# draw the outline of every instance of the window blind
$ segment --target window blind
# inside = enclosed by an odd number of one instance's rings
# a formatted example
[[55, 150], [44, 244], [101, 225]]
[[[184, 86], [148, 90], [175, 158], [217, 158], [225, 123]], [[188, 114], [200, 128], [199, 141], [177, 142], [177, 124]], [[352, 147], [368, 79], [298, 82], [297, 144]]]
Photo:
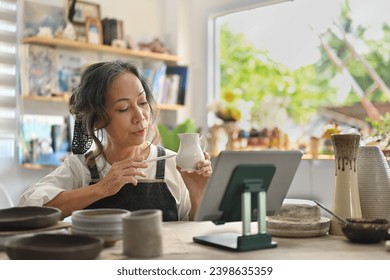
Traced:
[[0, 0], [0, 158], [15, 158], [15, 151], [18, 127], [17, 106], [17, 38], [17, 0]]

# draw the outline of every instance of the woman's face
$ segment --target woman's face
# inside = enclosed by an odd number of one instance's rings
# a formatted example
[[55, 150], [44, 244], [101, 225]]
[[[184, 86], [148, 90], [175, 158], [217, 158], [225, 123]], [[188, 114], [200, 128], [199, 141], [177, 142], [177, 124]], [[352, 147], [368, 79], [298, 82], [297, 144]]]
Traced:
[[131, 73], [124, 73], [116, 78], [108, 90], [105, 106], [110, 116], [110, 122], [105, 128], [110, 144], [124, 148], [142, 144], [145, 140], [147, 132], [150, 115], [150, 108], [146, 98], [146, 94], [140, 81], [136, 76]]

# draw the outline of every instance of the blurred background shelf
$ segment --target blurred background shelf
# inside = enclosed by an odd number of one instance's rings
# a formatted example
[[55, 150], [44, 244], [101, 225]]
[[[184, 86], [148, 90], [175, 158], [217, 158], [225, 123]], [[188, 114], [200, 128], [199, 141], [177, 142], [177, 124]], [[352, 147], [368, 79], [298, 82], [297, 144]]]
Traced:
[[167, 62], [176, 63], [179, 61], [179, 57], [175, 55], [158, 53], [136, 50], [122, 48], [103, 45], [99, 45], [89, 44], [89, 43], [57, 38], [46, 38], [34, 36], [35, 37], [31, 37], [23, 39], [23, 43], [28, 44], [35, 44], [56, 47], [64, 47], [74, 49], [78, 49], [94, 51], [112, 53], [122, 55], [137, 57], [146, 59], [159, 60]]

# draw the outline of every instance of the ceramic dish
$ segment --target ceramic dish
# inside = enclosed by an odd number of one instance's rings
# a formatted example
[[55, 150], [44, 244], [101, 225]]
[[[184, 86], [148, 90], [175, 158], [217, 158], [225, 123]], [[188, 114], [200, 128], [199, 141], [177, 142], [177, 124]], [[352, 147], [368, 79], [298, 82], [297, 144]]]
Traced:
[[0, 210], [0, 231], [23, 230], [41, 228], [47, 227], [56, 224], [59, 220], [61, 216], [61, 211], [56, 208], [48, 207], [29, 206], [25, 207], [15, 207], [3, 209]]
[[267, 216], [267, 229], [269, 233], [273, 236], [282, 237], [295, 237], [299, 238], [304, 237], [313, 237], [322, 236], [328, 233], [330, 224], [330, 219], [326, 217], [321, 217], [318, 221], [314, 222], [298, 222], [284, 221], [273, 219]]
[[89, 236], [103, 239], [104, 241], [104, 246], [106, 247], [110, 247], [114, 245], [117, 241], [122, 240], [123, 234], [122, 236], [122, 231], [119, 233], [103, 233], [98, 231], [94, 232], [90, 232], [82, 231], [72, 228], [71, 233], [75, 235]]
[[93, 227], [97, 225], [108, 224], [113, 224], [122, 223], [122, 215], [130, 215], [130, 211], [123, 209], [115, 209], [107, 208], [105, 209], [90, 209], [74, 211], [72, 214], [72, 224], [83, 225], [87, 225]]
[[72, 213], [72, 234], [84, 235], [98, 237], [104, 239], [106, 247], [112, 246], [115, 242], [122, 239], [122, 218], [131, 214], [131, 212], [127, 210], [123, 209], [93, 209], [79, 210]]
[[103, 248], [103, 240], [94, 237], [62, 234], [41, 234], [33, 236], [20, 238], [9, 241], [5, 245], [5, 251], [9, 258], [15, 260], [82, 260], [95, 259], [100, 253]]

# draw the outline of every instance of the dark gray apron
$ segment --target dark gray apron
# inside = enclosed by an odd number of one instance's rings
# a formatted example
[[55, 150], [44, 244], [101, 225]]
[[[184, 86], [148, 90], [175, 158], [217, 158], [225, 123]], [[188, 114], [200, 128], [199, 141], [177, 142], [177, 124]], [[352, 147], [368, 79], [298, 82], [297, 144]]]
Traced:
[[[143, 209], [160, 209], [163, 213], [163, 221], [178, 221], [178, 213], [175, 199], [174, 198], [164, 180], [165, 172], [165, 160], [157, 161], [156, 182], [140, 182], [135, 186], [131, 184], [125, 184], [116, 194], [99, 200], [86, 207], [85, 209], [111, 208], [124, 209], [131, 211]], [[95, 183], [100, 180], [99, 173], [96, 164], [94, 166], [89, 168], [91, 175], [91, 180], [90, 185]], [[165, 151], [163, 147], [158, 146], [158, 156], [161, 156], [165, 155]]]

